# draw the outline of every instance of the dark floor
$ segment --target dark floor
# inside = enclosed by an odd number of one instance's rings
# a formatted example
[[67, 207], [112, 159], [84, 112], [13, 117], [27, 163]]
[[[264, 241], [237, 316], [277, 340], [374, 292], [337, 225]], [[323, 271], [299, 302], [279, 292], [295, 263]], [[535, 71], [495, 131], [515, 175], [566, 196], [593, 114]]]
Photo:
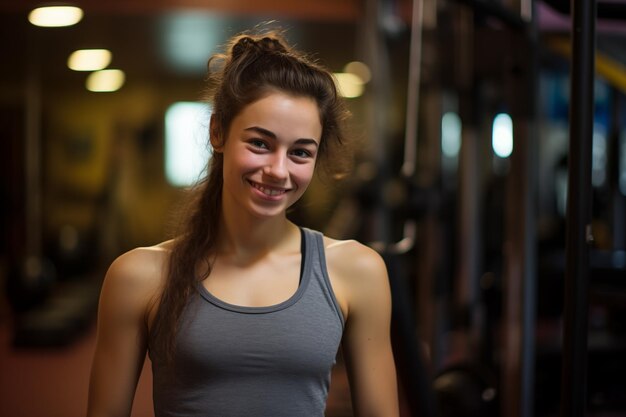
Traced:
[[[12, 334], [8, 322], [4, 319], [0, 324], [0, 415], [9, 417], [84, 417], [86, 412], [89, 375], [95, 340], [95, 329], [91, 329], [84, 335], [67, 347], [57, 348], [15, 348], [11, 346]], [[140, 380], [132, 413], [133, 417], [152, 417], [151, 373], [147, 365]]]

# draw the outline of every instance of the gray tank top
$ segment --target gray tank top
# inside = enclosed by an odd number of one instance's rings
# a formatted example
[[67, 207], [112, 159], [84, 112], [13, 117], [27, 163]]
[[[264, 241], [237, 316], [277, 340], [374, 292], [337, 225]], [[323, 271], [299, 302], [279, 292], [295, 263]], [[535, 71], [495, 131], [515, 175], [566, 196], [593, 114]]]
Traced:
[[158, 354], [151, 350], [155, 417], [324, 417], [331, 372], [343, 332], [344, 320], [330, 283], [326, 267], [322, 234], [302, 227], [303, 246], [300, 284], [297, 290], [289, 299], [276, 305], [264, 307], [247, 307], [228, 304], [210, 294], [202, 284], [198, 286], [183, 314], [177, 341], [177, 350], [171, 365], [165, 366]]

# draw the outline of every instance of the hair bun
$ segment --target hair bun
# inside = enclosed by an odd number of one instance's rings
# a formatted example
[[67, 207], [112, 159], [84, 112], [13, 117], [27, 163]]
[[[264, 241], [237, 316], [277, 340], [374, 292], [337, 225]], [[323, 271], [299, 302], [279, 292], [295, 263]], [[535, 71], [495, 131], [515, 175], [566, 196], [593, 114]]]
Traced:
[[265, 36], [259, 42], [263, 51], [274, 52], [279, 52], [283, 53], [287, 50], [278, 38]]
[[248, 50], [254, 48], [254, 42], [251, 38], [246, 36], [242, 36], [233, 45], [231, 54], [234, 59], [238, 58], [242, 55]]
[[283, 53], [288, 52], [286, 48], [278, 38], [269, 36], [255, 37], [247, 35], [242, 35], [235, 43], [232, 48], [232, 58], [235, 60], [247, 52], [256, 54], [265, 53]]

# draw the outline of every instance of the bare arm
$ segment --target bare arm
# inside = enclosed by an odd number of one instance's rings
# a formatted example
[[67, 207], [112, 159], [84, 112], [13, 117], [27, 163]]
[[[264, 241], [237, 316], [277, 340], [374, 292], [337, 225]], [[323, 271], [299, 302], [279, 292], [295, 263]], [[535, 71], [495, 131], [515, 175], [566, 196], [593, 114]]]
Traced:
[[151, 274], [155, 270], [154, 255], [139, 249], [123, 255], [112, 264], [106, 275], [101, 293], [98, 312], [97, 341], [92, 365], [87, 417], [126, 417], [130, 415], [134, 395], [147, 350], [147, 313], [158, 277]]
[[361, 417], [399, 417], [396, 373], [390, 338], [391, 298], [386, 267], [381, 257], [373, 250], [354, 242], [346, 246], [341, 257], [345, 260], [339, 270], [342, 275], [342, 292], [347, 305], [347, 318], [343, 341], [344, 354], [350, 382], [353, 406], [355, 415]]

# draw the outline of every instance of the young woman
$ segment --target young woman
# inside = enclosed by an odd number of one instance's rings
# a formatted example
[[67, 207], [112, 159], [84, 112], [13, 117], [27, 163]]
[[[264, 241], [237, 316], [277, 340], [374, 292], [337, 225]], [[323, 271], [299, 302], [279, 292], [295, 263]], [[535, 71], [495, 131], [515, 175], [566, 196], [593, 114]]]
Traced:
[[336, 241], [310, 229], [300, 228], [287, 219], [286, 212], [304, 193], [318, 165], [328, 166], [342, 151], [342, 122], [346, 113], [330, 73], [289, 47], [276, 32], [259, 36], [243, 35], [233, 38], [225, 54], [209, 60], [209, 83], [213, 112], [210, 124], [210, 141], [213, 148], [207, 179], [199, 187], [199, 197], [187, 220], [186, 228], [178, 238], [149, 248], [138, 248], [119, 257], [109, 268], [103, 285], [99, 309], [97, 345], [93, 361], [88, 410], [88, 417], [128, 416], [145, 356], [148, 351], [153, 365], [155, 416], [160, 417], [320, 417], [324, 415], [331, 369], [342, 342], [356, 416], [396, 417], [398, 410], [395, 367], [390, 342], [391, 303], [386, 268], [376, 252], [354, 241]]

